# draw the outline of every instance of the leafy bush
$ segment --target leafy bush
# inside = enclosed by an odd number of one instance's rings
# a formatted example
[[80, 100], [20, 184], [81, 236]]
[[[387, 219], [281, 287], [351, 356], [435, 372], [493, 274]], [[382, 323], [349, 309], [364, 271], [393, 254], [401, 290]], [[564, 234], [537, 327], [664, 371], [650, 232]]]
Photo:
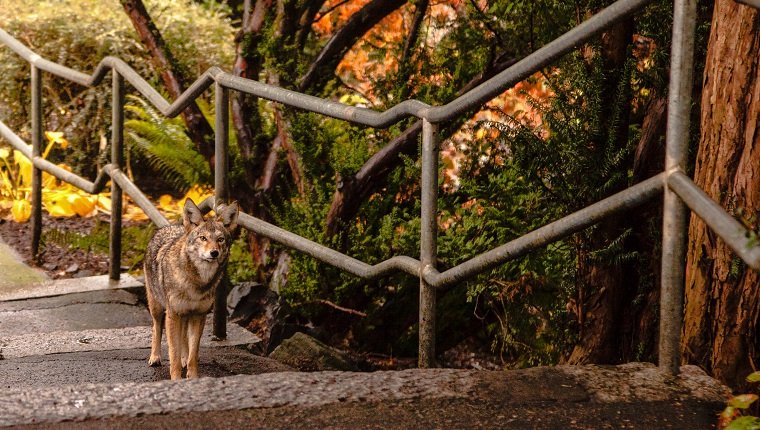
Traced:
[[[110, 55], [123, 59], [155, 87], [162, 88], [157, 71], [152, 67], [126, 13], [117, 0], [41, 0], [4, 2], [0, 14], [0, 27], [45, 58], [85, 73], [91, 73], [103, 57]], [[72, 150], [56, 161], [66, 161], [77, 172], [92, 175], [96, 167], [94, 160], [104, 156], [110, 135], [110, 84], [104, 83], [96, 88], [88, 89], [46, 74], [43, 79], [44, 115], [47, 122], [46, 129], [64, 132], [73, 143]], [[210, 66], [231, 64], [234, 53], [232, 42], [233, 30], [223, 8], [214, 2], [199, 3], [188, 0], [165, 2], [150, 0], [146, 5], [179, 63], [191, 82]], [[0, 118], [21, 136], [29, 139], [29, 65], [8, 48], [0, 47]]]
[[129, 95], [125, 108], [129, 118], [124, 123], [127, 147], [130, 152], [127, 158], [130, 171], [136, 167], [136, 160], [146, 160], [152, 174], [158, 175], [171, 186], [178, 191], [185, 192], [194, 185], [199, 184], [207, 185], [211, 183], [211, 172], [205, 159], [196, 151], [193, 143], [187, 135], [183, 120], [179, 117], [167, 118], [148, 103], [139, 97]]

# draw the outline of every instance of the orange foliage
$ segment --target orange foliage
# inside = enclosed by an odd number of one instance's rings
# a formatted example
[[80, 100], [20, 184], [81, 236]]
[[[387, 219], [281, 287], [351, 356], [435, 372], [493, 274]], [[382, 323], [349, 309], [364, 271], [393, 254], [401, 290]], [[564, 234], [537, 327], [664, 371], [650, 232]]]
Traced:
[[[407, 5], [390, 14], [354, 45], [339, 64], [336, 72], [341, 79], [368, 98], [371, 103], [376, 99], [372, 86], [373, 82], [398, 69], [398, 55], [409, 31], [415, 10]], [[457, 175], [463, 151], [476, 141], [486, 143], [497, 138], [498, 131], [483, 129], [473, 134], [476, 124], [482, 121], [494, 121], [503, 122], [507, 115], [531, 127], [539, 127], [542, 123], [541, 114], [528, 104], [529, 97], [544, 100], [552, 95], [542, 75], [536, 74], [493, 99], [479, 112], [472, 117], [447, 143], [443, 152], [445, 166], [444, 173], [444, 188], [455, 188], [458, 181]], [[431, 1], [427, 16], [428, 27], [426, 32], [420, 34], [420, 40], [427, 46], [434, 47], [445, 35], [452, 22], [465, 12], [465, 0]], [[322, 10], [330, 12], [318, 17], [313, 26], [315, 33], [326, 39], [339, 29], [370, 0], [329, 0]], [[450, 77], [442, 75], [425, 76], [423, 81], [445, 85]], [[487, 8], [487, 0], [477, 0], [478, 6], [482, 9]]]

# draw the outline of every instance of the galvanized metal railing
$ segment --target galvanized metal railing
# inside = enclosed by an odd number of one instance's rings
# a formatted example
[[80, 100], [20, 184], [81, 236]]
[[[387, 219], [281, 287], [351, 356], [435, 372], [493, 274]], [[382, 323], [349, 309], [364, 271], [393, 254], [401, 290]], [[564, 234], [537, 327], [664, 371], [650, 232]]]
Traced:
[[[402, 271], [420, 279], [419, 337], [419, 367], [429, 367], [435, 364], [435, 290], [447, 287], [593, 225], [603, 219], [641, 204], [664, 192], [659, 366], [677, 375], [680, 361], [678, 347], [682, 320], [687, 206], [705, 221], [752, 268], [760, 271], [760, 247], [751, 245], [746, 229], [713, 201], [685, 175], [692, 79], [696, 2], [692, 0], [675, 0], [665, 167], [662, 173], [443, 272], [436, 269], [437, 236], [438, 124], [478, 107], [645, 6], [653, 0], [619, 0], [562, 36], [462, 96], [443, 106], [431, 106], [416, 100], [405, 101], [383, 112], [342, 104], [231, 75], [216, 67], [208, 69], [173, 104], [167, 101], [128, 65], [118, 58], [105, 57], [90, 76], [42, 58], [0, 28], [0, 41], [26, 60], [31, 65], [32, 145], [28, 145], [0, 121], [0, 136], [32, 160], [34, 167], [32, 199], [32, 252], [37, 253], [41, 230], [41, 170], [90, 193], [98, 193], [111, 178], [112, 200], [110, 259], [110, 277], [118, 280], [120, 267], [122, 192], [130, 196], [158, 227], [168, 225], [168, 221], [122, 171], [124, 83], [128, 82], [166, 116], [174, 117], [213, 84], [215, 93], [215, 196], [201, 203], [202, 210], [210, 210], [216, 201], [228, 200], [228, 134], [229, 90], [240, 91], [289, 106], [372, 127], [383, 128], [411, 116], [422, 119], [421, 228], [420, 257], [396, 256], [375, 265], [368, 264], [246, 214], [241, 214], [239, 222], [242, 227], [362, 278], [373, 279]], [[42, 138], [42, 104], [41, 83], [43, 71], [88, 87], [100, 84], [109, 70], [112, 74], [112, 158], [92, 183], [39, 157]], [[214, 335], [225, 338], [225, 298], [221, 290], [215, 305]], [[757, 7], [759, 0], [736, 0]]]

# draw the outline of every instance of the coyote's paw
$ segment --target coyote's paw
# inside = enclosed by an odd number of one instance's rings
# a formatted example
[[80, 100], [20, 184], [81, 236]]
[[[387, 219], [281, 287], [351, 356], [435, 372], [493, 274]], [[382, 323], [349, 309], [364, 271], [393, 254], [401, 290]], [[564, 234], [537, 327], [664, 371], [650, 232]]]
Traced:
[[160, 356], [155, 356], [151, 355], [148, 360], [148, 362], [149, 366], [154, 367], [162, 366], [161, 365], [161, 360]]
[[187, 368], [188, 360], [189, 359], [185, 356], [182, 356], [181, 358], [181, 362], [182, 368]]

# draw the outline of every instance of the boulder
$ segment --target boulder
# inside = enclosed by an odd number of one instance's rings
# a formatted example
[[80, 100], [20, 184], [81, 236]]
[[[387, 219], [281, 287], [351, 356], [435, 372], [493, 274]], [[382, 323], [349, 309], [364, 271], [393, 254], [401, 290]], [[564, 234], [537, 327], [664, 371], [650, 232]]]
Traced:
[[297, 332], [291, 337], [280, 344], [269, 356], [269, 357], [287, 365], [302, 371], [322, 371], [327, 370], [350, 371], [358, 371], [360, 366], [346, 353], [330, 347], [316, 339], [301, 332]]

